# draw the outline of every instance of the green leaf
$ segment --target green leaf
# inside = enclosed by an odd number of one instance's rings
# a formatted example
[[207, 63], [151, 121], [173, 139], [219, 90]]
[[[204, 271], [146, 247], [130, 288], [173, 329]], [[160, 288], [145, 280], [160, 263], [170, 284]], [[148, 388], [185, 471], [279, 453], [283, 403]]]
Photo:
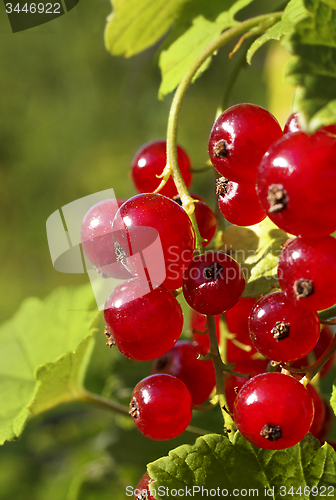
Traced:
[[282, 250], [282, 245], [288, 238], [288, 234], [279, 228], [267, 217], [260, 223], [250, 227], [230, 226], [222, 233], [222, 249], [236, 259], [242, 267], [246, 278], [246, 285], [243, 297], [255, 297], [261, 294], [270, 293], [277, 285], [277, 265], [279, 256]]
[[[336, 454], [332, 447], [326, 443], [321, 448], [318, 441], [309, 434], [296, 446], [283, 450], [264, 450], [256, 447], [247, 442], [238, 432], [233, 444], [226, 438], [217, 434], [206, 435], [197, 439], [195, 444], [181, 446], [169, 452], [168, 456], [151, 463], [147, 466], [149, 474], [153, 480], [150, 487], [152, 493], [156, 492], [156, 498], [175, 498], [173, 490], [184, 490], [184, 496], [188, 490], [194, 493], [193, 499], [201, 499], [208, 494], [204, 490], [220, 491], [224, 490], [223, 496], [237, 496], [237, 492], [241, 491], [243, 497], [275, 498], [276, 500], [289, 497], [283, 493], [293, 487], [294, 494], [289, 496], [294, 500], [304, 500], [312, 497], [303, 493], [305, 487], [329, 487], [333, 494], [336, 483]], [[265, 494], [265, 489], [272, 492], [269, 496]], [[301, 493], [296, 493], [301, 488]]]
[[[192, 21], [192, 26], [187, 29], [165, 50], [161, 52], [159, 63], [162, 75], [162, 82], [159, 91], [159, 98], [162, 98], [174, 90], [178, 85], [185, 74], [187, 69], [191, 66], [204, 49], [221, 34], [224, 30], [237, 24], [234, 18], [234, 15], [253, 0], [240, 0], [235, 2], [231, 0], [226, 0], [221, 7], [223, 10], [214, 20], [205, 13], [196, 17]], [[195, 79], [203, 73], [207, 69], [211, 62], [211, 58], [208, 59], [197, 72]]]
[[24, 301], [17, 314], [0, 328], [1, 357], [0, 364], [0, 443], [14, 439], [20, 435], [29, 417], [62, 402], [71, 401], [82, 381], [92, 347], [92, 341], [86, 337], [94, 331], [92, 326], [97, 314], [91, 287], [86, 286], [78, 288], [58, 289], [43, 301], [36, 298], [30, 298]]
[[309, 12], [310, 16], [299, 22], [290, 34], [285, 38], [283, 43], [295, 57], [290, 60], [286, 68], [286, 77], [289, 82], [298, 87], [296, 93], [294, 101], [294, 111], [300, 112], [301, 126], [309, 132], [313, 132], [322, 126], [336, 123], [336, 1], [304, 0], [305, 5]]
[[267, 42], [273, 39], [278, 40], [284, 35], [289, 33], [293, 28], [293, 26], [306, 17], [307, 17], [308, 13], [304, 5], [304, 0], [290, 0], [285, 9], [282, 17], [280, 21], [271, 27], [252, 44], [247, 53], [247, 61], [250, 65], [252, 57], [259, 48]]
[[177, 17], [182, 6], [190, 0], [113, 0], [113, 12], [108, 18], [104, 36], [107, 50], [114, 55], [122, 55], [129, 57], [138, 53], [149, 47], [158, 41], [168, 30]]

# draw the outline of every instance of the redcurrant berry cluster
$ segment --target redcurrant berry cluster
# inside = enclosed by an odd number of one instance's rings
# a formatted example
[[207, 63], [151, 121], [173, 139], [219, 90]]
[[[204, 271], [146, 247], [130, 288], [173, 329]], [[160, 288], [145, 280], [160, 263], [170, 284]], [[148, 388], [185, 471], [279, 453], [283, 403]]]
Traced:
[[[152, 374], [138, 383], [131, 394], [130, 413], [138, 429], [147, 437], [159, 440], [171, 439], [184, 431], [190, 423], [193, 409], [202, 409], [201, 405], [210, 398], [215, 386], [221, 387], [212, 359], [220, 359], [227, 410], [238, 429], [250, 442], [262, 448], [283, 449], [298, 443], [309, 431], [322, 441], [330, 428], [331, 409], [308, 380], [317, 366], [323, 376], [333, 363], [332, 357], [322, 366], [333, 339], [332, 329], [321, 326], [317, 311], [336, 304], [336, 240], [329, 234], [336, 229], [336, 207], [332, 194], [336, 184], [335, 156], [336, 142], [333, 128], [323, 129], [310, 136], [300, 130], [297, 116], [291, 117], [283, 131], [274, 117], [259, 106], [244, 104], [227, 109], [215, 122], [209, 138], [209, 157], [221, 176], [217, 181], [220, 211], [230, 223], [247, 226], [261, 222], [267, 216], [283, 230], [295, 236], [288, 241], [279, 257], [278, 272], [279, 290], [265, 296], [254, 298], [241, 298], [245, 288], [245, 276], [239, 264], [215, 244], [209, 251], [216, 229], [216, 217], [204, 201], [195, 194], [195, 219], [204, 244], [197, 248], [195, 228], [171, 178], [158, 194], [154, 192], [160, 183], [158, 178], [166, 166], [166, 142], [158, 141], [147, 144], [136, 154], [132, 166], [132, 177], [139, 194], [127, 200], [107, 200], [92, 207], [85, 217], [82, 226], [82, 241], [84, 253], [101, 274], [123, 280], [108, 296], [104, 311], [108, 346], [114, 345], [128, 358], [140, 361], [153, 360]], [[183, 313], [177, 297], [181, 293], [191, 309], [192, 340], [179, 340], [183, 329]], [[178, 145], [177, 159], [186, 188], [191, 184], [191, 163], [185, 151]], [[215, 319], [217, 342], [207, 335], [213, 315]], [[222, 363], [218, 343], [227, 364]]]

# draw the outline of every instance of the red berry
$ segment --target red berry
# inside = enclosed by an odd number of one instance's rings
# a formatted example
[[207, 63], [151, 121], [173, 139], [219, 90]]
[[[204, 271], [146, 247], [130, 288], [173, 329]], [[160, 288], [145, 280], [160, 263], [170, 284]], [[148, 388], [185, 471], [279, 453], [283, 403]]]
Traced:
[[[319, 359], [325, 352], [330, 345], [334, 337], [334, 333], [332, 329], [328, 326], [324, 325], [321, 330], [319, 339], [316, 345], [313, 350], [313, 358], [312, 363]], [[319, 373], [319, 377], [324, 377], [331, 370], [334, 365], [335, 361], [336, 353], [335, 352], [323, 366]], [[295, 368], [303, 369], [309, 366], [309, 361], [306, 357], [295, 362], [292, 366]]]
[[266, 215], [260, 204], [255, 188], [254, 184], [236, 183], [222, 177], [216, 181], [217, 189], [219, 208], [225, 219], [233, 224], [241, 226], [247, 226], [256, 224], [265, 219]]
[[308, 432], [312, 424], [314, 413], [314, 407], [311, 395], [301, 383], [291, 376], [275, 372], [258, 375], [249, 380], [240, 390], [234, 404], [234, 419], [238, 429], [247, 440], [258, 447], [266, 449], [282, 449], [290, 447], [298, 443]]
[[[196, 311], [192, 309], [190, 319], [190, 326], [192, 333], [193, 341], [197, 344], [200, 354], [205, 355], [209, 352], [210, 345], [209, 342], [209, 338], [207, 330], [207, 316]], [[220, 315], [216, 315], [215, 318], [216, 333], [217, 337], [218, 344], [220, 340], [220, 331], [219, 327]], [[204, 331], [204, 334], [198, 334], [197, 331], [201, 332]]]
[[192, 414], [191, 406], [192, 404], [190, 393], [185, 384], [179, 379], [173, 376], [166, 374], [156, 374], [148, 377], [140, 381], [134, 388], [130, 405], [130, 412], [137, 427], [146, 437], [157, 440], [166, 440], [174, 438], [184, 432], [190, 422]]
[[252, 342], [255, 347], [261, 354], [270, 359], [281, 362], [290, 362], [300, 359], [310, 352], [315, 346], [318, 340], [320, 333], [320, 324], [318, 315], [313, 312], [307, 312], [297, 307], [290, 302], [282, 292], [275, 292], [260, 299], [253, 308], [250, 315], [249, 324], [250, 334]]
[[[299, 117], [299, 113], [293, 113], [288, 118], [284, 128], [284, 134], [296, 132], [301, 130], [298, 119]], [[325, 126], [320, 129], [326, 131], [332, 134], [336, 134], [336, 124], [332, 124], [334, 125]]]
[[96, 204], [86, 213], [81, 226], [81, 241], [84, 254], [89, 260], [102, 274], [119, 279], [126, 279], [132, 276], [130, 274], [121, 263], [117, 261], [115, 253], [112, 235], [112, 223], [118, 208], [123, 204], [125, 200], [111, 199], [107, 199]]
[[113, 224], [113, 236], [115, 247], [120, 259], [128, 270], [134, 275], [152, 282], [162, 283], [170, 289], [174, 290], [182, 285], [182, 273], [192, 259], [195, 246], [195, 234], [189, 217], [183, 208], [167, 197], [154, 193], [152, 194], [140, 194], [133, 197], [121, 206], [116, 215]]
[[[191, 195], [195, 200], [199, 200], [195, 203], [195, 209], [194, 213], [201, 237], [204, 239], [203, 243], [203, 247], [206, 247], [210, 242], [215, 234], [216, 230], [217, 223], [216, 216], [210, 208], [198, 195], [193, 194]], [[180, 206], [182, 203], [179, 195], [173, 198]]]
[[[146, 144], [138, 150], [135, 157], [132, 162], [132, 178], [137, 190], [141, 193], [146, 193], [155, 191], [161, 181], [156, 175], [161, 175], [166, 163], [166, 141], [162, 140], [157, 140]], [[177, 146], [177, 161], [183, 178], [187, 187], [191, 186], [192, 176], [190, 170], [191, 164], [188, 155], [181, 146]], [[170, 178], [164, 187], [160, 190], [160, 194], [171, 198], [178, 193], [172, 178]]]
[[123, 283], [116, 287], [109, 296], [105, 305], [104, 315], [106, 324], [115, 344], [122, 354], [131, 359], [142, 361], [153, 360], [167, 353], [174, 345], [182, 332], [183, 322], [183, 316], [181, 308], [173, 294], [163, 285], [151, 290], [147, 282], [134, 278]]
[[214, 368], [211, 360], [205, 361], [197, 359], [200, 352], [198, 344], [185, 340], [183, 341], [178, 341], [172, 349], [166, 354], [153, 362], [152, 369], [152, 373], [166, 373], [174, 376], [183, 381], [189, 390], [192, 398], [193, 405], [199, 405], [205, 402], [209, 397], [216, 383]]
[[330, 432], [333, 426], [334, 418], [334, 413], [330, 405], [326, 400], [322, 399], [322, 400], [324, 407], [324, 419], [321, 427], [317, 435], [315, 436], [321, 441], [319, 442], [323, 443], [325, 439]]
[[257, 181], [257, 190], [260, 201], [266, 213], [275, 224], [282, 229], [292, 234], [315, 238], [328, 235], [336, 230], [336, 205], [335, 201], [336, 179], [335, 159], [336, 155], [336, 137], [323, 131], [319, 131], [312, 135], [308, 135], [303, 132], [298, 132], [286, 135], [272, 146], [264, 156], [259, 166]]
[[142, 477], [139, 482], [135, 490], [135, 495], [134, 500], [155, 500], [155, 498], [151, 495], [149, 487], [150, 483], [153, 482], [148, 473], [147, 471]]
[[211, 252], [195, 257], [186, 270], [183, 277], [183, 294], [188, 304], [194, 309], [202, 314], [213, 315], [220, 314], [233, 306], [240, 299], [245, 287], [245, 278], [242, 269], [236, 261], [223, 252]]
[[280, 286], [290, 301], [294, 304], [306, 309], [315, 311], [324, 309], [333, 306], [336, 302], [336, 290], [335, 286], [336, 278], [336, 239], [330, 236], [317, 239], [297, 238], [285, 246], [279, 257], [278, 268], [278, 278]]
[[314, 418], [309, 432], [315, 437], [318, 438], [320, 432], [325, 418], [325, 406], [323, 401], [319, 393], [315, 388], [315, 387], [308, 383], [307, 388], [313, 400], [314, 406]]
[[[228, 408], [231, 413], [233, 412], [234, 403], [238, 392], [241, 388], [247, 381], [247, 378], [240, 377], [233, 375], [229, 374], [225, 376], [224, 383], [225, 395]], [[252, 377], [265, 372], [269, 361], [264, 359], [251, 359], [249, 360], [241, 361], [235, 364], [233, 370], [238, 373], [244, 374], [248, 374]]]
[[229, 179], [236, 182], [255, 182], [258, 166], [264, 154], [275, 141], [282, 137], [282, 131], [280, 126], [274, 116], [264, 109], [254, 104], [239, 104], [229, 108], [219, 116], [212, 129], [209, 141], [209, 153], [211, 161], [220, 174]]
[[227, 347], [226, 358], [228, 363], [233, 363], [247, 361], [251, 359], [251, 358], [257, 351], [253, 345], [250, 336], [248, 322], [250, 313], [257, 300], [256, 298], [242, 298], [231, 308], [224, 314], [229, 332], [234, 335], [234, 339], [227, 339]]

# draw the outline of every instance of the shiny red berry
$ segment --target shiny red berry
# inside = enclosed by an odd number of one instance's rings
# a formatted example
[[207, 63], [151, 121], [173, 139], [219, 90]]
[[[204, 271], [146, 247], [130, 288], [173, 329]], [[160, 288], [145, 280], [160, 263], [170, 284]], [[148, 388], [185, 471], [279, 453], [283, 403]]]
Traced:
[[259, 106], [252, 104], [239, 104], [229, 108], [219, 116], [212, 129], [210, 136], [208, 149], [210, 158], [212, 163], [219, 173], [225, 177], [235, 182], [250, 182], [254, 183], [256, 177], [258, 166], [264, 154], [275, 141], [282, 137], [282, 131], [280, 126], [276, 119], [266, 110]]
[[305, 309], [315, 311], [325, 309], [332, 306], [336, 303], [336, 239], [331, 236], [327, 236], [319, 239], [311, 238], [297, 238], [286, 245], [280, 255], [278, 263], [278, 279], [281, 288], [292, 303]]
[[182, 285], [182, 274], [192, 259], [195, 246], [195, 234], [189, 217], [183, 208], [169, 198], [158, 194], [151, 193], [137, 195], [131, 198], [121, 206], [116, 215], [113, 224], [113, 236], [115, 248], [119, 259], [132, 274], [153, 283], [162, 283], [171, 290], [178, 288]]
[[[191, 194], [192, 198], [198, 200], [195, 204], [195, 212], [194, 210], [196, 220], [199, 230], [200, 234], [203, 239], [203, 247], [206, 247], [211, 241], [214, 236], [216, 231], [217, 221], [216, 217], [214, 213], [208, 205], [197, 195]], [[178, 204], [182, 205], [181, 200], [179, 195], [173, 198]]]
[[151, 482], [153, 482], [148, 473], [147, 471], [141, 478], [134, 492], [135, 494], [134, 500], [157, 500], [151, 495], [150, 491], [149, 486]]
[[118, 262], [116, 257], [112, 235], [112, 224], [116, 213], [119, 207], [123, 204], [125, 200], [111, 199], [107, 199], [96, 204], [86, 213], [81, 226], [81, 241], [84, 254], [101, 274], [119, 279], [126, 279], [131, 277], [131, 275], [120, 262]]
[[244, 274], [239, 264], [233, 259], [223, 252], [209, 252], [195, 257], [186, 270], [183, 276], [183, 294], [188, 304], [194, 309], [202, 314], [213, 315], [220, 314], [229, 309], [240, 299], [245, 287], [245, 279]]
[[318, 315], [314, 312], [308, 312], [292, 304], [282, 292], [275, 292], [260, 299], [252, 309], [249, 321], [250, 336], [253, 344], [258, 351], [264, 356], [270, 359], [280, 362], [290, 362], [300, 359], [310, 352], [315, 346], [318, 340], [320, 333], [320, 323]]
[[222, 177], [216, 181], [218, 200], [219, 209], [226, 220], [233, 224], [240, 226], [247, 226], [256, 224], [265, 219], [266, 215], [260, 204], [255, 188], [254, 184], [241, 183], [239, 184]]
[[190, 393], [185, 384], [179, 379], [173, 376], [166, 374], [156, 374], [148, 377], [140, 381], [134, 388], [130, 405], [130, 413], [138, 429], [147, 437], [156, 440], [167, 440], [176, 437], [185, 431], [190, 422], [192, 414], [191, 408], [192, 404]]
[[151, 290], [148, 282], [134, 278], [117, 286], [108, 297], [105, 306], [104, 315], [107, 328], [112, 340], [123, 355], [131, 359], [142, 361], [153, 360], [167, 353], [174, 345], [182, 332], [183, 322], [183, 316], [181, 308], [173, 294], [163, 285]]
[[336, 205], [335, 201], [336, 179], [335, 159], [336, 155], [336, 137], [323, 131], [319, 131], [312, 135], [308, 135], [303, 132], [298, 132], [286, 135], [272, 146], [264, 156], [259, 166], [257, 180], [257, 190], [260, 201], [265, 211], [272, 221], [280, 228], [292, 234], [306, 237], [317, 238], [328, 235], [336, 230]]
[[187, 340], [177, 342], [173, 348], [166, 354], [153, 362], [152, 369], [152, 373], [166, 373], [174, 376], [182, 380], [189, 389], [192, 399], [193, 405], [199, 405], [205, 402], [209, 397], [216, 383], [214, 368], [211, 360], [204, 361], [198, 358], [200, 350], [197, 344]]
[[238, 429], [247, 440], [260, 448], [269, 449], [282, 449], [290, 447], [298, 443], [309, 432], [314, 416], [314, 407], [311, 395], [301, 383], [293, 377], [280, 373], [275, 372], [258, 375], [249, 380], [240, 390], [234, 404], [234, 419]]
[[[166, 141], [162, 140], [158, 140], [147, 143], [138, 150], [132, 162], [132, 178], [136, 188], [141, 193], [146, 193], [153, 192], [159, 185], [162, 180], [156, 176], [161, 175], [166, 163]], [[190, 159], [185, 151], [181, 146], [177, 146], [177, 160], [182, 176], [187, 187], [190, 186], [192, 179]], [[172, 178], [170, 178], [164, 187], [160, 190], [160, 194], [171, 198], [178, 193]]]

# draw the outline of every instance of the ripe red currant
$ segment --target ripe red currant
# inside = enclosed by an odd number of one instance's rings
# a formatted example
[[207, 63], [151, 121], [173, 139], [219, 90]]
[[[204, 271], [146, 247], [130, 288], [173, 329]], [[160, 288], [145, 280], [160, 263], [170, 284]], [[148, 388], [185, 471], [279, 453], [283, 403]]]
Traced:
[[281, 362], [290, 362], [300, 359], [310, 352], [315, 346], [318, 340], [320, 333], [320, 324], [318, 315], [313, 312], [309, 312], [297, 307], [290, 302], [282, 292], [275, 292], [260, 299], [252, 309], [250, 316], [249, 323], [250, 334], [252, 342], [255, 347], [261, 354], [270, 359]]
[[157, 440], [166, 440], [174, 438], [184, 432], [190, 422], [192, 414], [191, 406], [192, 404], [190, 393], [185, 384], [179, 379], [171, 375], [165, 374], [154, 374], [140, 381], [134, 388], [130, 405], [130, 413], [137, 427], [146, 437]]
[[266, 213], [275, 224], [282, 229], [292, 234], [306, 237], [317, 238], [328, 235], [336, 230], [336, 206], [335, 202], [336, 178], [335, 160], [336, 152], [336, 137], [322, 130], [312, 135], [308, 135], [303, 132], [298, 132], [286, 135], [272, 146], [264, 156], [259, 166], [257, 180], [257, 190], [260, 201]]
[[280, 373], [275, 372], [257, 375], [248, 381], [240, 390], [234, 404], [234, 419], [238, 429], [247, 440], [258, 447], [266, 449], [282, 449], [290, 447], [298, 443], [309, 432], [314, 416], [314, 407], [311, 395], [301, 383], [293, 377]]
[[173, 294], [163, 285], [151, 290], [148, 282], [134, 278], [119, 285], [113, 290], [106, 301], [104, 313], [105, 320], [108, 330], [107, 334], [115, 344], [122, 354], [131, 359], [142, 361], [153, 360], [163, 355], [173, 347], [182, 332], [183, 322], [183, 316], [181, 308]]
[[314, 418], [309, 432], [315, 437], [318, 438], [322, 428], [324, 422], [326, 409], [323, 401], [320, 394], [315, 388], [315, 387], [308, 383], [307, 388], [313, 400], [314, 406]]
[[282, 131], [280, 126], [274, 116], [264, 109], [254, 104], [239, 104], [229, 108], [219, 116], [214, 125], [211, 132], [209, 142], [209, 154], [212, 163], [221, 175], [235, 182], [255, 182], [258, 166], [264, 154], [275, 141], [282, 137]]
[[[286, 122], [284, 129], [284, 134], [300, 131], [302, 130], [299, 124], [299, 113], [294, 113], [289, 116], [289, 117]], [[320, 129], [328, 132], [332, 134], [336, 134], [336, 124], [332, 125], [325, 126]]]
[[[225, 395], [228, 408], [231, 413], [233, 412], [234, 403], [238, 392], [248, 379], [243, 377], [239, 377], [234, 375], [229, 374], [224, 377], [224, 383]], [[269, 360], [263, 359], [250, 359], [235, 363], [233, 370], [238, 373], [244, 374], [248, 374], [252, 377], [262, 373], [266, 370]]]
[[202, 314], [213, 315], [220, 314], [229, 309], [240, 299], [245, 287], [245, 279], [244, 274], [239, 264], [233, 259], [223, 252], [209, 252], [195, 257], [186, 270], [183, 277], [183, 294], [188, 304], [194, 309]]
[[280, 255], [278, 265], [278, 278], [280, 286], [290, 301], [296, 305], [306, 309], [315, 311], [325, 309], [332, 306], [336, 303], [336, 290], [335, 286], [336, 278], [336, 239], [331, 236], [327, 236], [319, 239], [297, 238], [286, 245]]
[[[321, 330], [319, 339], [317, 343], [312, 352], [313, 354], [313, 359], [310, 364], [307, 355], [306, 357], [295, 362], [292, 366], [295, 368], [300, 368], [304, 369], [317, 360], [323, 355], [330, 345], [334, 337], [334, 333], [332, 329], [325, 324]], [[335, 363], [336, 353], [334, 352], [327, 362], [323, 365], [322, 369], [318, 372], [320, 377], [324, 377], [331, 370]]]
[[148, 473], [147, 471], [141, 478], [135, 490], [135, 495], [134, 500], [157, 500], [151, 495], [150, 491], [149, 486], [151, 482], [153, 482]]
[[[161, 174], [166, 164], [166, 141], [162, 140], [158, 140], [147, 143], [138, 150], [135, 157], [132, 162], [132, 178], [137, 190], [141, 193], [153, 192], [159, 185], [162, 180], [156, 177]], [[190, 186], [192, 179], [190, 159], [185, 151], [181, 146], [177, 146], [177, 157], [178, 165], [185, 183], [188, 188]], [[172, 178], [170, 178], [164, 187], [160, 190], [160, 194], [171, 198], [178, 193]]]
[[100, 272], [105, 275], [121, 279], [126, 279], [132, 276], [119, 261], [117, 262], [112, 235], [112, 223], [118, 208], [123, 204], [125, 200], [111, 199], [107, 199], [96, 204], [86, 213], [81, 226], [81, 241], [84, 254], [95, 267]]
[[115, 248], [119, 259], [132, 274], [153, 283], [162, 283], [172, 291], [182, 285], [182, 273], [192, 259], [195, 246], [195, 234], [189, 217], [183, 208], [169, 198], [155, 193], [152, 194], [140, 194], [133, 197], [123, 204], [118, 211], [113, 222], [113, 236]]
[[209, 397], [216, 383], [215, 374], [212, 360], [203, 360], [197, 359], [200, 350], [197, 344], [187, 340], [182, 341], [178, 341], [172, 349], [166, 354], [153, 362], [152, 369], [152, 373], [166, 373], [174, 376], [183, 381], [189, 390], [192, 398], [193, 405], [199, 405], [205, 402]]
[[[231, 308], [225, 312], [225, 316], [227, 327], [230, 332], [235, 337], [227, 339], [226, 354], [226, 359], [228, 363], [233, 363], [246, 361], [252, 359], [250, 358], [258, 352], [253, 345], [250, 336], [248, 322], [250, 313], [257, 300], [256, 298], [242, 298]], [[241, 372], [245, 374], [249, 372]]]
[[[203, 243], [203, 247], [207, 246], [215, 235], [217, 223], [216, 217], [211, 208], [197, 195], [193, 194], [191, 195], [195, 200], [199, 200], [195, 204], [195, 209], [194, 213], [201, 237], [204, 239]], [[179, 195], [173, 198], [180, 206], [182, 203]]]
[[[197, 344], [200, 354], [205, 355], [209, 352], [210, 345], [209, 342], [209, 338], [207, 330], [207, 316], [196, 311], [192, 309], [190, 319], [190, 326], [192, 334], [193, 341]], [[215, 321], [217, 340], [218, 344], [220, 341], [220, 326], [219, 328], [220, 315], [215, 315]], [[198, 333], [196, 332], [205, 332], [203, 333]]]
[[216, 182], [219, 208], [225, 219], [233, 224], [241, 226], [247, 226], [256, 224], [265, 219], [266, 215], [260, 204], [255, 188], [254, 184], [238, 183], [229, 180], [221, 176]]

